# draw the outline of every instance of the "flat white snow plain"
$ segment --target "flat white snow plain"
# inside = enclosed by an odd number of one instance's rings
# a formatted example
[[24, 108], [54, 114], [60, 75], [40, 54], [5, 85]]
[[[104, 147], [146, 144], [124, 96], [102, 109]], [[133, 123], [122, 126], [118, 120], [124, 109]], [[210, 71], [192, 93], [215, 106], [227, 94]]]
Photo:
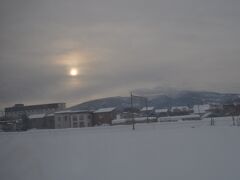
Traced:
[[15, 133], [0, 133], [0, 179], [3, 180], [161, 180], [240, 180], [240, 127], [236, 126], [232, 126], [232, 122], [230, 118], [220, 118], [214, 126], [209, 126], [210, 122], [209, 119], [199, 121], [195, 121], [164, 123], [140, 124], [136, 124], [136, 130], [132, 131], [130, 125], [115, 126], [109, 127], [99, 127], [75, 129], [45, 130], [32, 130], [25, 132]]

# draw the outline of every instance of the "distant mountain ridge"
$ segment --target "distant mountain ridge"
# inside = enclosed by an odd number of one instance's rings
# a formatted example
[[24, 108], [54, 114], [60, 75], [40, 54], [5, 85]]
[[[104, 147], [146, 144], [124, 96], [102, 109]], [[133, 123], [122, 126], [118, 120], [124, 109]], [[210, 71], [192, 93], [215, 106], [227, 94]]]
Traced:
[[[157, 108], [168, 108], [174, 106], [187, 106], [191, 107], [196, 104], [217, 103], [225, 104], [227, 103], [240, 102], [240, 94], [221, 93], [204, 91], [189, 91], [183, 90], [177, 91], [179, 90], [163, 91], [155, 92], [151, 91], [149, 92], [146, 90], [134, 91], [137, 95], [141, 95], [147, 97], [148, 97], [148, 105]], [[130, 107], [130, 97], [123, 97], [118, 96], [114, 97], [109, 97], [88, 101], [71, 107], [68, 109], [77, 110], [75, 109], [95, 110], [100, 108], [113, 107], [119, 108], [117, 109], [122, 110], [125, 108]], [[145, 101], [138, 99], [134, 99], [134, 107], [145, 107]]]

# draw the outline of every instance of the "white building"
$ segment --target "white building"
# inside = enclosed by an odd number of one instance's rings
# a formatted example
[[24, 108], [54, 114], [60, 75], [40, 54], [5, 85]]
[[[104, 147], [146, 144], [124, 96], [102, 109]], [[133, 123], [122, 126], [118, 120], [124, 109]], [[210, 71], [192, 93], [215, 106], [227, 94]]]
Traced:
[[155, 108], [153, 107], [144, 107], [140, 110], [143, 112], [150, 111], [154, 111]]
[[65, 111], [61, 111], [57, 112], [54, 114], [55, 126], [56, 129], [61, 128], [73, 128], [88, 127], [92, 126], [93, 116], [92, 112], [83, 110], [79, 110], [75, 111], [71, 110], [67, 110]]
[[166, 108], [164, 109], [157, 109], [156, 108], [155, 113], [168, 113], [168, 109]]
[[193, 108], [194, 114], [204, 114], [210, 111], [211, 109], [211, 105], [209, 104], [205, 104], [203, 105], [194, 105]]
[[177, 107], [173, 107], [171, 108], [171, 112], [189, 112], [190, 110], [191, 109], [187, 106], [175, 106]]
[[148, 115], [156, 113], [155, 112], [155, 108], [153, 107], [143, 107], [140, 111], [142, 115], [144, 115], [148, 114]]
[[166, 108], [162, 109], [155, 109], [155, 114], [158, 116], [168, 116], [169, 114], [169, 110]]

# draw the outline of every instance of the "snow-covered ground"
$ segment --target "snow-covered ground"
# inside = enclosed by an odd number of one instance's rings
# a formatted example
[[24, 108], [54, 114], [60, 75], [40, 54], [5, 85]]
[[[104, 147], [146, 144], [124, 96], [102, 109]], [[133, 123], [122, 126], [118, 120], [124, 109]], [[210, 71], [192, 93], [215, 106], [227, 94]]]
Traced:
[[240, 180], [240, 126], [232, 126], [231, 118], [218, 118], [215, 122], [215, 126], [209, 126], [211, 120], [207, 119], [196, 121], [184, 121], [165, 123], [137, 124], [135, 131], [132, 131], [130, 125], [126, 125], [107, 127], [99, 127], [76, 129], [42, 130], [34, 130], [18, 133], [0, 133], [0, 179], [3, 180], [153, 180], [157, 180], [161, 179], [166, 180]]

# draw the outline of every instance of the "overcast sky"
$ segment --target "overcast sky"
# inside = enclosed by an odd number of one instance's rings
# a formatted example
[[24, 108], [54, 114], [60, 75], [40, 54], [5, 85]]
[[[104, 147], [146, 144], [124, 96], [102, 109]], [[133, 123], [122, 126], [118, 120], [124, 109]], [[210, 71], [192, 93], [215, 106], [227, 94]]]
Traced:
[[[70, 105], [80, 103], [84, 101], [100, 97], [120, 95], [129, 95], [129, 90], [141, 88], [151, 88], [161, 86], [167, 86], [187, 89], [206, 90], [225, 92], [240, 92], [240, 0], [235, 0], [0, 0], [0, 108], [17, 103], [30, 104], [35, 103], [66, 102]], [[70, 70], [75, 68], [78, 72], [78, 76], [69, 76]]]

